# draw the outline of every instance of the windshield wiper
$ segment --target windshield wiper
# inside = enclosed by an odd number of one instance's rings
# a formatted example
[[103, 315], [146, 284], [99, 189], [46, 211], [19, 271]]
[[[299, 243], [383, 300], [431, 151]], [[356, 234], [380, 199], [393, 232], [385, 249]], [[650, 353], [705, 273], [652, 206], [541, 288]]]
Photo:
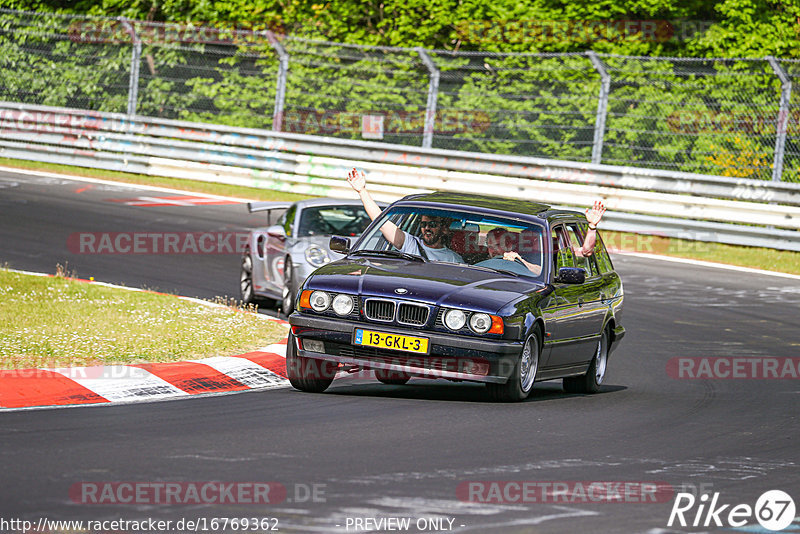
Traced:
[[366, 250], [362, 249], [360, 250], [352, 251], [350, 255], [362, 255], [385, 256], [404, 259], [412, 261], [427, 262], [424, 258], [420, 256], [395, 250]]
[[495, 268], [495, 267], [482, 266], [473, 264], [468, 266], [470, 267], [477, 268], [485, 270], [488, 270], [505, 274], [512, 275], [516, 277], [521, 276], [520, 273], [508, 270]]
[[501, 273], [512, 275], [516, 277], [520, 276], [520, 273], [508, 270], [502, 269], [492, 268], [488, 268], [495, 271]]

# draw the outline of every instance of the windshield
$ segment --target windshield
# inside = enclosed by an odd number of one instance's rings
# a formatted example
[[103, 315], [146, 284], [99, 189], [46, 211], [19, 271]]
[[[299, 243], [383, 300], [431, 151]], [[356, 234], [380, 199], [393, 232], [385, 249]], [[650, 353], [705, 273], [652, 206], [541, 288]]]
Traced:
[[301, 213], [297, 237], [306, 237], [316, 235], [331, 235], [354, 236], [359, 235], [364, 231], [371, 221], [363, 207], [356, 205], [351, 206], [328, 206], [306, 207]]
[[[402, 206], [384, 212], [379, 220], [380, 226], [373, 227], [356, 245], [350, 253], [381, 251], [398, 251], [415, 255], [427, 260], [467, 265], [541, 279], [547, 275], [545, 264], [544, 227], [536, 223], [463, 211], [433, 209]], [[390, 243], [383, 232], [395, 225], [404, 235], [403, 246], [399, 248]]]

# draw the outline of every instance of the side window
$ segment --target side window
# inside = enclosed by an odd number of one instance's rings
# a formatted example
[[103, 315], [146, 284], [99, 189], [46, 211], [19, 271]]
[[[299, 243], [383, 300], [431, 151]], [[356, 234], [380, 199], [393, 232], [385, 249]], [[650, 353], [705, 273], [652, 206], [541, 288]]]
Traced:
[[[598, 275], [599, 272], [594, 259], [594, 254], [587, 257], [580, 257], [576, 256], [576, 267], [585, 269], [587, 278]], [[571, 224], [569, 227], [569, 231], [571, 242], [575, 248], [582, 248], [585, 237], [586, 231], [582, 224], [580, 231], [577, 225]]]
[[[577, 233], [577, 228], [573, 223], [568, 227], [567, 231], [569, 242], [569, 248], [571, 252], [582, 247], [582, 237]], [[587, 278], [593, 275], [591, 264], [586, 257], [578, 256], [574, 255], [574, 267], [585, 269]]]
[[595, 247], [595, 251], [594, 255], [597, 261], [601, 273], [605, 273], [613, 271], [613, 266], [603, 241], [598, 231]]
[[[375, 231], [369, 236], [365, 242], [361, 244], [359, 248], [370, 250], [382, 250], [395, 249], [395, 247], [388, 242], [380, 231]], [[410, 225], [409, 220], [413, 218], [413, 214], [394, 213], [387, 219], [403, 230], [408, 231], [407, 229]]]
[[558, 270], [563, 267], [575, 267], [574, 256], [566, 230], [563, 226], [560, 225], [553, 228], [552, 233], [552, 237], [554, 253], [554, 276], [558, 275]]
[[282, 217], [278, 222], [278, 224], [282, 225], [285, 231], [287, 237], [292, 236], [292, 229], [297, 209], [297, 207], [293, 205]]

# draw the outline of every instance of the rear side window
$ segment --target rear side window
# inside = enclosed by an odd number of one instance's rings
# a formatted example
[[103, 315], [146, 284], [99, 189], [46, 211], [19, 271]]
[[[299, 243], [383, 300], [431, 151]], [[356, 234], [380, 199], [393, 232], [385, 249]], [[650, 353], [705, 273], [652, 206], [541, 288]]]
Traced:
[[[598, 275], [592, 256], [587, 257], [575, 255], [575, 266], [585, 270], [587, 278]], [[582, 249], [584, 237], [578, 229], [577, 225], [573, 224], [569, 224], [569, 235], [571, 244], [574, 250]]]
[[283, 225], [286, 236], [292, 236], [292, 229], [297, 209], [296, 205], [293, 205], [282, 217], [282, 219], [277, 223]]
[[594, 249], [595, 250], [594, 254], [601, 273], [611, 272], [614, 270], [613, 265], [607, 251], [599, 232], [597, 234], [597, 238]]
[[557, 275], [559, 269], [563, 267], [575, 267], [574, 256], [566, 229], [560, 225], [553, 228], [552, 235], [554, 254], [554, 276]]

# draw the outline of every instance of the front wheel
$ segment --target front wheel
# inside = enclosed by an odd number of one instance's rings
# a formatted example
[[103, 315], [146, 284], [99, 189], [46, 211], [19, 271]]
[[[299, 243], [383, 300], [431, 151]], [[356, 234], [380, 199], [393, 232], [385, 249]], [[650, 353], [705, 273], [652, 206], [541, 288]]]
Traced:
[[294, 277], [291, 258], [287, 257], [284, 264], [284, 276], [282, 296], [281, 305], [282, 311], [287, 317], [291, 314], [293, 310], [296, 292], [295, 288]]
[[573, 393], [597, 393], [604, 380], [607, 367], [610, 335], [607, 327], [603, 332], [597, 346], [595, 355], [586, 373], [582, 376], [563, 378], [563, 387], [566, 392]]
[[510, 377], [505, 384], [487, 383], [488, 390], [493, 400], [501, 402], [517, 402], [526, 399], [531, 391], [537, 374], [541, 344], [540, 345], [541, 335], [538, 325], [527, 339]]
[[297, 354], [296, 337], [290, 332], [287, 340], [286, 357], [286, 364], [287, 376], [292, 386], [300, 391], [317, 393], [325, 391], [330, 385], [335, 377], [339, 365], [329, 361], [303, 357]]
[[388, 385], [404, 385], [410, 380], [410, 376], [405, 373], [398, 371], [379, 369], [375, 369], [374, 371], [376, 379], [382, 383]]

